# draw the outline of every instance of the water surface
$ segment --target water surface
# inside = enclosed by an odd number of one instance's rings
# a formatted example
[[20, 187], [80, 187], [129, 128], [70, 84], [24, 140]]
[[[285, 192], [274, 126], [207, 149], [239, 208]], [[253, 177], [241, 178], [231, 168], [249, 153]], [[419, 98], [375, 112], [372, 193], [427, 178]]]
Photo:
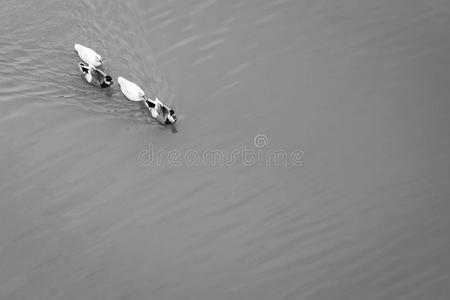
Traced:
[[[450, 4], [446, 1], [370, 1], [366, 0], [310, 1], [278, 0], [202, 1], [57, 1], [5, 0], [0, 15], [0, 299], [285, 299], [448, 299], [450, 277], [449, 200], [450, 190], [450, 110], [448, 99], [450, 92]], [[117, 86], [104, 91], [85, 84], [78, 72], [73, 43], [81, 43], [102, 53], [107, 71], [138, 83], [151, 96], [157, 96], [176, 108], [180, 119], [176, 132], [158, 125], [139, 104], [125, 100]], [[281, 165], [248, 163], [240, 156], [226, 166], [202, 162], [193, 165], [182, 159], [168, 164], [167, 152], [198, 153], [214, 150], [229, 158], [233, 150], [245, 148], [259, 150], [303, 151], [302, 163]], [[165, 152], [161, 164], [151, 163], [149, 149]], [[265, 138], [260, 148], [253, 144], [256, 136]]]

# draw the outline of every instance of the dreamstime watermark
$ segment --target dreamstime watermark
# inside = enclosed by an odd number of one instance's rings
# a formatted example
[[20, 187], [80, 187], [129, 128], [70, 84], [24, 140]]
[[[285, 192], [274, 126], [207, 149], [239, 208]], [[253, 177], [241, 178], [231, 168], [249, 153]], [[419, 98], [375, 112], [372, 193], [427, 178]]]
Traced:
[[278, 148], [275, 149], [268, 147], [269, 141], [267, 135], [259, 134], [253, 138], [253, 143], [252, 148], [242, 144], [240, 147], [225, 151], [218, 149], [209, 149], [199, 150], [195, 148], [189, 148], [184, 150], [176, 149], [168, 149], [162, 148], [156, 149], [152, 143], [149, 144], [147, 149], [141, 151], [138, 157], [139, 163], [145, 166], [159, 166], [165, 164], [177, 167], [187, 166], [192, 167], [204, 166], [215, 167], [227, 167], [240, 164], [246, 166], [260, 166], [273, 167], [302, 166], [304, 154], [301, 149], [294, 149], [290, 151]]

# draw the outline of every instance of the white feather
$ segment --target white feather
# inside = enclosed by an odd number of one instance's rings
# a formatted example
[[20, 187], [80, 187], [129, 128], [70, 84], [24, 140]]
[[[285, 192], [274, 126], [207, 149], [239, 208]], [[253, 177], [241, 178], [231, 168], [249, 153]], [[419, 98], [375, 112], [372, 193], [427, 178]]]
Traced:
[[86, 81], [89, 83], [91, 83], [93, 78], [91, 72], [88, 72], [85, 76]]
[[141, 101], [144, 99], [145, 95], [144, 91], [137, 85], [134, 83], [124, 78], [119, 76], [117, 80], [118, 83], [122, 92], [129, 100], [134, 101]]
[[154, 108], [152, 108], [151, 110], [150, 108], [151, 115], [153, 118], [157, 118], [159, 115], [158, 111]]
[[89, 48], [79, 44], [75, 44], [74, 47], [79, 56], [85, 63], [90, 64], [95, 67], [101, 66], [102, 62], [101, 57], [98, 53], [93, 50]]

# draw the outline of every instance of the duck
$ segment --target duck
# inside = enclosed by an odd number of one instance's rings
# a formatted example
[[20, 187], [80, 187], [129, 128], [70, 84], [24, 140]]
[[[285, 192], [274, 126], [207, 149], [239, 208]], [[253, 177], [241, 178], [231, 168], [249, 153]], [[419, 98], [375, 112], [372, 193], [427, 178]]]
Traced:
[[156, 97], [154, 101], [158, 111], [161, 111], [162, 117], [164, 121], [165, 124], [172, 124], [176, 122], [177, 120], [177, 118], [173, 109], [171, 109]]
[[122, 92], [126, 98], [132, 101], [143, 101], [146, 106], [149, 110], [152, 117], [161, 121], [165, 124], [171, 124], [175, 123], [177, 119], [174, 111], [161, 102], [158, 98], [152, 99], [147, 98], [144, 91], [136, 84], [120, 76], [116, 79], [119, 85]]
[[74, 44], [74, 46], [75, 50], [82, 61], [89, 65], [89, 64], [95, 67], [100, 67], [103, 63], [101, 55], [100, 55], [92, 49], [87, 47], [80, 44]]
[[106, 88], [112, 85], [113, 83], [112, 77], [109, 75], [107, 75], [102, 71], [98, 69], [91, 65], [89, 65], [83, 62], [79, 62], [79, 68], [84, 75], [85, 73], [85, 78], [87, 82], [94, 85], [102, 88]]
[[136, 84], [120, 76], [117, 79], [117, 81], [123, 94], [124, 94], [126, 98], [132, 101], [143, 101], [146, 99], [145, 92]]
[[138, 102], [143, 101], [150, 111], [151, 114], [153, 118], [157, 118], [159, 114], [158, 114], [155, 103], [146, 97], [145, 92], [136, 84], [135, 83], [128, 80], [123, 77], [119, 76], [117, 79], [117, 81], [119, 85], [122, 92], [127, 99]]

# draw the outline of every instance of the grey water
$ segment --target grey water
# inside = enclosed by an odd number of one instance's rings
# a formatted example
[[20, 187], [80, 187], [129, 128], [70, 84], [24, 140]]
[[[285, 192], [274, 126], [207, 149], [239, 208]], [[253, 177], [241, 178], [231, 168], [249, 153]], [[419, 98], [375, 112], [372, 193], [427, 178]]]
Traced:
[[[0, 12], [0, 299], [116, 299], [237, 299], [274, 300], [313, 299], [450, 299], [450, 2], [442, 0], [393, 1], [345, 0], [229, 0], [116, 1], [60, 0], [2, 0]], [[175, 128], [164, 127], [152, 120], [142, 104], [125, 100], [117, 84], [109, 89], [98, 89], [84, 82], [78, 70], [74, 42], [91, 47], [104, 57], [104, 68], [116, 78], [120, 75], [140, 85], [151, 98], [157, 96], [175, 108], [180, 119]]]

